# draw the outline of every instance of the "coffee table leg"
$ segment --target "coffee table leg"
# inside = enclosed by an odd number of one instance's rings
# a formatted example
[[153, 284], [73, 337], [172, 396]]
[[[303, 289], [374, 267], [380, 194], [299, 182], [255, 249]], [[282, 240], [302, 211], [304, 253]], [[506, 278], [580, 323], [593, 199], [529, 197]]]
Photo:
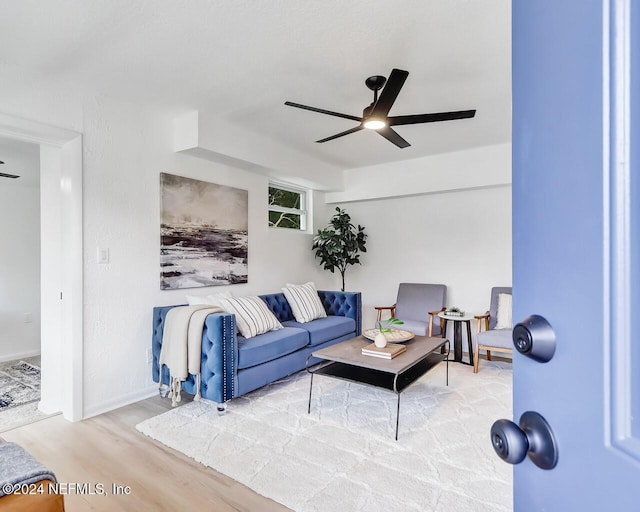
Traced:
[[470, 320], [466, 321], [467, 337], [468, 348], [470, 361], [470, 365], [473, 366], [474, 364], [474, 355], [472, 347], [472, 340], [471, 333]]
[[397, 411], [396, 426], [395, 439], [397, 442], [398, 438], [399, 421], [400, 401], [400, 393], [397, 393]]
[[309, 395], [308, 410], [308, 414], [310, 414], [310, 410], [311, 398], [312, 394], [313, 378], [314, 374], [312, 372], [311, 374], [310, 388]]

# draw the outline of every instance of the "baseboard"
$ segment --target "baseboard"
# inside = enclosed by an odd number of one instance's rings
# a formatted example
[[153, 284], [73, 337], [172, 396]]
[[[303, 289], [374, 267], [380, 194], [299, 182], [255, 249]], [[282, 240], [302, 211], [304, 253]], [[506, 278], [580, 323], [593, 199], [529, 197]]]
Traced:
[[158, 385], [156, 384], [135, 392], [92, 406], [88, 407], [84, 410], [83, 419], [87, 419], [98, 415], [106, 413], [119, 408], [154, 396], [158, 394]]
[[30, 351], [11, 354], [10, 355], [0, 356], [0, 363], [3, 362], [10, 361], [32, 357], [40, 355], [41, 353], [40, 348]]
[[45, 405], [41, 400], [38, 404], [38, 410], [44, 414], [49, 415], [61, 414], [61, 411], [58, 409], [53, 409], [46, 407], [46, 403]]

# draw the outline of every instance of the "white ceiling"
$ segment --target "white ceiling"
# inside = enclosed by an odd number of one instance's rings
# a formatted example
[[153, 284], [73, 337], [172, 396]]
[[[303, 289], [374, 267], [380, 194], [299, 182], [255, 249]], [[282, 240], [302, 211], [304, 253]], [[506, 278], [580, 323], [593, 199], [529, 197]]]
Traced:
[[[111, 0], [103, 3], [83, 0], [23, 1], [0, 0], [0, 75], [15, 88], [53, 79], [67, 81], [97, 93], [150, 106], [178, 115], [197, 108], [201, 115], [246, 131], [256, 131], [340, 169], [357, 167], [510, 141], [510, 0], [309, 0], [303, 1], [267, 0]], [[392, 116], [477, 108], [475, 119], [401, 127], [396, 130], [413, 145], [401, 150], [373, 132], [364, 131], [320, 145], [313, 141], [353, 127], [355, 122], [283, 106], [287, 100], [360, 116], [373, 96], [363, 83], [366, 77], [376, 74], [388, 75], [395, 66], [411, 73], [391, 112]], [[2, 74], [2, 66], [23, 72]]]
[[19, 179], [12, 179], [0, 177], [0, 186], [19, 186], [38, 187], [40, 182], [39, 178], [40, 168], [40, 149], [38, 144], [31, 143], [0, 137], [0, 161], [5, 162], [0, 167], [0, 172], [8, 174], [20, 175]]

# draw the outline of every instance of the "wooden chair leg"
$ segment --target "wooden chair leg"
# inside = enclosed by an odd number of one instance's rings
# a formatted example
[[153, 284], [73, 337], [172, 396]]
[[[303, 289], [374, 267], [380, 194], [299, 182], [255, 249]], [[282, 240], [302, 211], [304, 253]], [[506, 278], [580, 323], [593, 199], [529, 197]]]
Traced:
[[479, 361], [479, 346], [480, 345], [476, 344], [474, 359], [474, 366], [473, 373], [478, 373]]
[[492, 361], [491, 355], [491, 351], [487, 349], [486, 351], [487, 359], [488, 361]]
[[433, 316], [430, 315], [429, 317], [428, 332], [428, 337], [432, 337], [433, 335]]

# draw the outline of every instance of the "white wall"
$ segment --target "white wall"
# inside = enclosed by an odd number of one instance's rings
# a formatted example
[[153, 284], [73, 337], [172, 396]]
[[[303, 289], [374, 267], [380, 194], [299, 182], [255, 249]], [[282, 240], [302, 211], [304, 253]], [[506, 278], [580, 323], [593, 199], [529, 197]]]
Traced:
[[368, 252], [361, 258], [363, 265], [347, 270], [347, 289], [363, 291], [363, 327], [373, 327], [375, 320], [374, 305], [392, 305], [395, 301], [399, 282], [441, 283], [448, 286], [448, 304], [479, 315], [489, 309], [490, 287], [511, 285], [511, 145], [506, 143], [349, 170], [345, 171], [345, 190], [325, 194], [326, 201], [346, 208], [355, 223], [365, 225], [368, 235]]
[[367, 234], [367, 253], [361, 257], [362, 265], [350, 267], [346, 275], [346, 289], [362, 291], [363, 297], [363, 329], [375, 326], [375, 305], [392, 305], [396, 299], [398, 282], [442, 283], [448, 286], [448, 306], [457, 306], [465, 311], [481, 314], [488, 310], [491, 286], [511, 286], [511, 186], [500, 187], [432, 194], [392, 199], [383, 199], [341, 204], [352, 217], [354, 224], [364, 224]]
[[[85, 107], [84, 120], [84, 362], [85, 415], [90, 416], [153, 393], [150, 365], [146, 363], [146, 350], [151, 344], [153, 306], [183, 303], [185, 294], [205, 294], [228, 289], [236, 295], [276, 292], [287, 282], [299, 283], [313, 278], [321, 288], [330, 280], [314, 261], [311, 246], [312, 235], [280, 229], [269, 229], [267, 225], [267, 178], [259, 175], [173, 152], [171, 118], [127, 104], [101, 98]], [[159, 172], [167, 172], [249, 190], [249, 280], [247, 284], [224, 287], [161, 291], [159, 285]], [[97, 247], [109, 248], [110, 264], [96, 263]], [[316, 201], [322, 217], [323, 209], [321, 201]]]
[[[40, 354], [40, 208], [39, 187], [7, 185], [0, 182], [0, 348], [0, 362]], [[30, 323], [25, 323], [25, 313], [32, 317]]]
[[408, 196], [458, 190], [469, 190], [511, 184], [511, 143], [504, 143], [453, 152], [444, 153], [418, 158], [346, 170], [344, 179], [345, 187], [343, 191], [327, 193], [326, 197], [328, 202], [344, 202]]

